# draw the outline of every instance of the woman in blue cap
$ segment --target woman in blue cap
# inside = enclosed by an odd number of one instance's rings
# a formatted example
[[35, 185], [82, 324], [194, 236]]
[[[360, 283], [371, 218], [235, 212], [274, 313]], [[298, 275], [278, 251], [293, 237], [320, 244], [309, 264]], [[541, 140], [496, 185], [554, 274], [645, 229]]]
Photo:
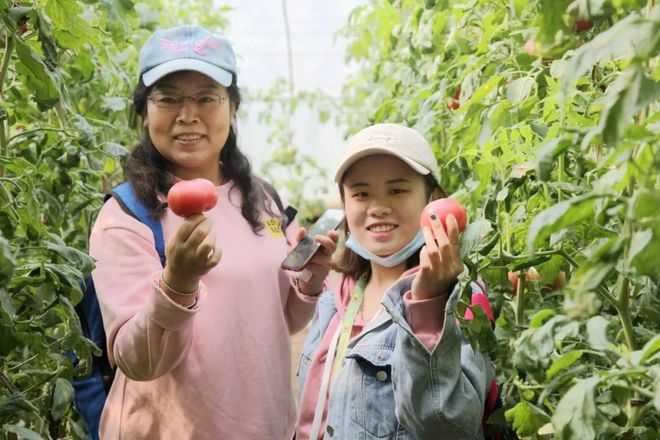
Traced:
[[[328, 272], [327, 263], [336, 246], [336, 235], [318, 238], [324, 248], [310, 267], [311, 279], [293, 284], [291, 274], [279, 269], [288, 249], [304, 232], [294, 224], [282, 229], [280, 211], [261, 181], [252, 174], [249, 162], [237, 147], [235, 115], [240, 103], [234, 52], [228, 40], [194, 25], [156, 31], [140, 51], [140, 78], [133, 97], [136, 114], [143, 120], [144, 136], [125, 162], [125, 173], [138, 198], [162, 224], [166, 245], [166, 264], [161, 266], [150, 229], [123, 211], [117, 200], [110, 199], [101, 210], [90, 239], [90, 251], [97, 264], [92, 274], [102, 311], [110, 361], [119, 367], [101, 418], [100, 434], [102, 439], [282, 439], [291, 437], [296, 416], [290, 385], [289, 333], [302, 329], [313, 313], [316, 298], [305, 296], [297, 290], [320, 291]], [[164, 203], [169, 188], [177, 181], [202, 177], [215, 183], [219, 203], [210, 211], [185, 218], [176, 217]]]

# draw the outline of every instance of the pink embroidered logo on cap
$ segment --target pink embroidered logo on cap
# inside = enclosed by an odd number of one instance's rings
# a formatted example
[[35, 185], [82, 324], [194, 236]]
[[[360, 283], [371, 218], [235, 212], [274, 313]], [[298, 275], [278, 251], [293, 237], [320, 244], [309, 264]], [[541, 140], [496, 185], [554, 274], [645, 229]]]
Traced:
[[194, 51], [200, 55], [204, 56], [208, 56], [210, 54], [206, 50], [207, 48], [213, 51], [217, 51], [220, 46], [219, 42], [215, 40], [208, 36], [203, 39], [195, 42], [194, 47]]
[[200, 40], [196, 41], [190, 41], [176, 42], [163, 38], [160, 40], [164, 48], [174, 54], [187, 51], [192, 44], [194, 52], [202, 56], [208, 56], [209, 54], [208, 50], [217, 51], [220, 46], [219, 42], [208, 36]]

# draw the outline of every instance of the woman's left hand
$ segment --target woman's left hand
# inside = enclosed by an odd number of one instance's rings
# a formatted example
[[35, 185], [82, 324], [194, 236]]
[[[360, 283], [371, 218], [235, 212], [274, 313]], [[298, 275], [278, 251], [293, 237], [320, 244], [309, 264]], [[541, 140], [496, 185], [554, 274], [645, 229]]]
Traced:
[[438, 215], [431, 212], [431, 228], [424, 227], [423, 232], [426, 245], [420, 250], [420, 268], [415, 277], [412, 284], [412, 299], [427, 299], [449, 294], [449, 289], [455, 282], [458, 276], [463, 270], [464, 266], [459, 253], [459, 230], [456, 218], [451, 213], [446, 217], [447, 232], [446, 234]]

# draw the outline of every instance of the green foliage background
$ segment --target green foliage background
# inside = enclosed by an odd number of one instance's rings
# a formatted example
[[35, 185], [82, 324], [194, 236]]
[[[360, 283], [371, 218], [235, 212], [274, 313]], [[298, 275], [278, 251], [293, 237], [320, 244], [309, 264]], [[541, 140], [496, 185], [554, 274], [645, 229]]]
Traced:
[[[483, 320], [465, 324], [473, 339], [492, 352], [505, 407], [490, 418], [492, 430], [508, 421], [519, 437], [571, 439], [658, 438], [660, 431], [660, 314], [658, 261], [660, 257], [659, 98], [660, 8], [651, 1], [623, 0], [485, 0], [453, 1], [373, 0], [354, 11], [343, 33], [350, 40], [349, 58], [359, 64], [359, 72], [347, 83], [341, 118], [354, 130], [376, 122], [406, 122], [430, 138], [442, 168], [442, 184], [469, 208], [471, 224], [462, 237], [461, 250], [472, 277], [483, 276], [498, 317], [494, 333]], [[521, 281], [514, 293], [507, 272], [524, 271], [533, 265], [541, 275], [541, 281]], [[570, 279], [564, 288], [550, 287], [562, 271]], [[590, 20], [594, 27], [579, 33], [576, 20]]]
[[[72, 377], [87, 373], [93, 354], [99, 350], [81, 335], [80, 326], [73, 308], [82, 298], [81, 283], [93, 266], [86, 252], [89, 229], [106, 191], [121, 177], [119, 160], [140, 136], [130, 123], [130, 95], [137, 78], [137, 51], [156, 27], [184, 24], [183, 19], [219, 32], [226, 22], [222, 16], [228, 9], [220, 7], [211, 12], [200, 2], [164, 0], [148, 0], [138, 3], [127, 0], [78, 1], [73, 0], [17, 1], [0, 0], [0, 217], [0, 439], [87, 438], [85, 425], [72, 407]], [[64, 353], [73, 350], [82, 361], [75, 369]]]
[[[359, 71], [347, 84], [336, 116], [353, 131], [379, 121], [405, 122], [430, 138], [443, 170], [442, 184], [469, 208], [471, 224], [462, 237], [461, 250], [471, 275], [484, 277], [498, 318], [494, 332], [477, 309], [475, 322], [463, 322], [472, 339], [492, 353], [505, 406], [490, 419], [493, 430], [509, 424], [520, 438], [596, 439], [655, 439], [660, 433], [660, 297], [660, 258], [659, 97], [660, 7], [649, 0], [372, 0], [354, 10], [342, 35], [350, 41], [347, 57], [359, 65]], [[89, 229], [104, 193], [119, 176], [118, 160], [139, 136], [129, 123], [129, 98], [136, 75], [137, 50], [156, 26], [181, 24], [181, 17], [219, 31], [224, 24], [222, 8], [210, 13], [206, 4], [168, 0], [134, 3], [129, 0], [48, 0], [37, 2], [0, 0], [0, 330], [0, 438], [86, 438], [84, 425], [72, 407], [72, 377], [87, 370], [95, 347], [82, 337], [73, 307], [81, 298], [80, 282], [93, 266], [85, 251]], [[317, 169], [293, 149], [274, 161], [293, 168], [286, 186], [306, 177], [302, 165]], [[522, 282], [514, 293], [506, 273], [526, 270], [534, 265], [542, 280]], [[83, 360], [75, 370], [63, 352], [73, 350]], [[550, 287], [562, 271], [569, 278], [565, 288]], [[580, 33], [576, 28], [576, 19], [593, 21], [593, 27]], [[313, 93], [295, 99], [322, 103]]]

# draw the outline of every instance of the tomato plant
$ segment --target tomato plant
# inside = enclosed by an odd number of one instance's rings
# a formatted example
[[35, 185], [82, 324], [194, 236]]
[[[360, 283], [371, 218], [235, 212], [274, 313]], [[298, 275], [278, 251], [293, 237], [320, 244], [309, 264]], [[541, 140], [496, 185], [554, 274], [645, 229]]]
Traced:
[[[121, 179], [120, 160], [141, 134], [130, 122], [129, 101], [135, 76], [138, 48], [156, 26], [180, 24], [184, 17], [213, 27], [225, 23], [220, 15], [208, 12], [205, 6], [167, 0], [145, 0], [135, 7], [131, 1], [92, 2], [75, 0], [36, 1], [0, 0], [0, 439], [87, 439], [86, 426], [73, 407], [72, 377], [86, 374], [98, 348], [82, 335], [74, 307], [82, 298], [81, 282], [94, 266], [87, 253], [89, 231], [106, 192]], [[74, 352], [80, 360], [74, 365], [67, 354]], [[169, 12], [160, 17], [160, 10]]]
[[435, 213], [441, 221], [443, 228], [447, 231], [446, 219], [449, 214], [452, 214], [455, 218], [458, 224], [459, 232], [463, 232], [465, 230], [467, 223], [467, 214], [463, 206], [454, 200], [447, 198], [442, 198], [430, 202], [423, 210], [420, 217], [420, 228], [430, 227], [430, 216], [431, 212]]
[[217, 192], [213, 183], [206, 179], [202, 178], [179, 181], [170, 188], [167, 196], [168, 206], [176, 216], [186, 217], [204, 212], [213, 208], [217, 202]]
[[[660, 6], [649, 0], [433, 0], [372, 0], [355, 9], [341, 35], [348, 39], [349, 56], [358, 69], [346, 83], [340, 118], [354, 131], [374, 122], [403, 122], [420, 130], [432, 143], [441, 165], [442, 185], [467, 208], [471, 221], [461, 238], [461, 252], [467, 268], [463, 282], [467, 304], [468, 278], [483, 278], [497, 319], [494, 333], [479, 312], [473, 322], [461, 321], [473, 342], [491, 353], [501, 387], [503, 407], [488, 420], [492, 431], [509, 427], [518, 437], [529, 439], [653, 439], [660, 431], [660, 272], [656, 269], [660, 256], [660, 114], [657, 107], [660, 94]], [[519, 283], [514, 296], [508, 272], [525, 274], [533, 266], [541, 279]], [[460, 108], [446, 107], [460, 84]]]

